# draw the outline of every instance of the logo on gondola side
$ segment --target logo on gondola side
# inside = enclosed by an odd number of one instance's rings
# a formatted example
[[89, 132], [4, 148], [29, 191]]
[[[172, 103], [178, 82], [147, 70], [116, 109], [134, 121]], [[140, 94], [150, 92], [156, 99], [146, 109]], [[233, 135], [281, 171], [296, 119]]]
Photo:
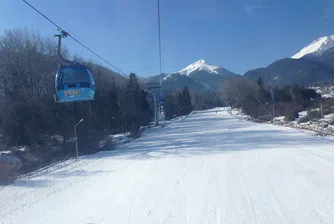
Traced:
[[80, 94], [80, 90], [68, 90], [64, 92], [64, 95], [65, 97], [70, 96], [79, 96]]

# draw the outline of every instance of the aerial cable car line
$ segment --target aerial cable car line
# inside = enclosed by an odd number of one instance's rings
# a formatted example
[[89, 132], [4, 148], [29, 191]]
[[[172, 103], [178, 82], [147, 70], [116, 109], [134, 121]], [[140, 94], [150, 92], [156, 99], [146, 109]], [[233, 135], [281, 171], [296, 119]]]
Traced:
[[86, 49], [92, 53], [100, 59], [112, 67], [119, 72], [126, 76], [126, 73], [122, 71], [105, 59], [97, 53], [84, 44], [74, 37], [67, 32], [54, 22], [50, 19], [47, 16], [37, 9], [35, 7], [25, 0], [21, 0], [34, 10], [47, 20], [52, 24], [57, 27], [58, 31], [65, 37], [69, 37], [76, 42]]
[[162, 113], [163, 108], [162, 108], [164, 104], [164, 100], [162, 84], [162, 60], [161, 43], [161, 24], [160, 7], [160, 0], [157, 0], [157, 4], [158, 18], [158, 34], [159, 52], [159, 73], [159, 86], [160, 84], [159, 93], [159, 97], [158, 104], [157, 102], [159, 112]]
[[160, 24], [160, 0], [157, 0], [158, 14], [158, 37], [159, 41], [158, 39], [159, 43], [159, 60], [160, 66], [159, 81], [160, 87], [162, 83], [161, 82], [162, 65], [161, 52], [161, 39]]
[[162, 90], [161, 92], [162, 87], [161, 86], [162, 82], [161, 77], [162, 68], [161, 57], [161, 44], [160, 25], [160, 2], [161, 1], [157, 0], [158, 21], [158, 34], [159, 54], [159, 83], [148, 83], [148, 89], [149, 91], [153, 91], [154, 112], [155, 122], [155, 126], [159, 126], [159, 119], [158, 115], [160, 110], [161, 110], [161, 103], [162, 105], [160, 98], [161, 100]]

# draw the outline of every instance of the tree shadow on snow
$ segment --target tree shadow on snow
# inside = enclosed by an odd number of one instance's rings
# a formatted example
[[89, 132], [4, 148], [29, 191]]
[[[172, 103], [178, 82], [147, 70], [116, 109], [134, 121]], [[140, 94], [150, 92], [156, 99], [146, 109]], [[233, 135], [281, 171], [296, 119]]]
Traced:
[[38, 188], [47, 187], [47, 184], [49, 181], [45, 179], [42, 179], [30, 178], [28, 179], [17, 179], [12, 185], [11, 183], [11, 187], [16, 187], [33, 188]]
[[81, 170], [75, 170], [71, 171], [66, 170], [58, 172], [50, 173], [50, 176], [62, 178], [63, 177], [71, 177], [75, 176], [79, 177], [84, 176], [97, 175], [109, 173], [113, 172], [115, 171], [96, 170], [91, 171]]
[[254, 131], [250, 130], [236, 131], [227, 130], [220, 133], [218, 131], [214, 134], [203, 137], [203, 133], [192, 131], [190, 136], [186, 133], [181, 134], [177, 137], [176, 133], [161, 133], [160, 136], [156, 134], [148, 137], [151, 137], [149, 139], [144, 136], [143, 138], [129, 144], [122, 145], [116, 150], [112, 152], [105, 152], [99, 153], [99, 157], [112, 156], [117, 156], [117, 158], [132, 159], [140, 159], [163, 158], [167, 156], [180, 157], [188, 157], [206, 154], [227, 153], [232, 153], [241, 151], [260, 150], [267, 150], [280, 148], [284, 151], [293, 148], [302, 149], [308, 147], [313, 147], [318, 148], [320, 139], [316, 137], [304, 135], [300, 136], [296, 136], [296, 132], [283, 131], [279, 130], [258, 130]]
[[149, 129], [145, 131], [142, 137], [128, 144], [120, 145], [115, 151], [99, 153], [86, 159], [95, 159], [99, 157], [116, 157], [122, 159], [156, 159], [170, 157], [189, 157], [207, 154], [228, 153], [237, 153], [241, 151], [262, 150], [281, 149], [283, 153], [285, 150], [291, 150], [291, 148], [300, 149], [311, 147], [319, 148], [320, 143], [330, 146], [329, 142], [323, 141], [321, 138], [301, 133], [294, 129], [283, 127], [279, 127], [268, 124], [259, 124], [236, 117], [230, 116], [221, 116], [205, 117], [205, 120], [200, 115], [206, 113], [201, 111], [201, 114], [189, 117], [181, 122], [173, 123], [164, 128]]
[[52, 172], [48, 173], [47, 178], [42, 178], [38, 176], [30, 177], [32, 178], [27, 178], [17, 179], [11, 186], [15, 187], [34, 188], [41, 188], [48, 187], [53, 184], [52, 183], [54, 180], [62, 178], [63, 178], [86, 177], [94, 175], [96, 176], [97, 175], [114, 172], [115, 171], [97, 170], [88, 171], [84, 170], [75, 170], [71, 171], [67, 170]]

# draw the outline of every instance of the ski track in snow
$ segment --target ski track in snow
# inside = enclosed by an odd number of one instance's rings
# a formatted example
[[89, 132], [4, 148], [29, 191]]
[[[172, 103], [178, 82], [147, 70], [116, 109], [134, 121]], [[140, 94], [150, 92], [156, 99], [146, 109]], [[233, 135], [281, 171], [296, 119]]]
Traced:
[[226, 110], [221, 108], [217, 114], [215, 110], [195, 112], [184, 119], [174, 120], [166, 128], [156, 128], [145, 131], [143, 137], [128, 144], [121, 145], [117, 150], [110, 152], [101, 152], [94, 155], [82, 156], [78, 161], [72, 160], [62, 162], [41, 171], [15, 181], [13, 185], [0, 188], [0, 223], [143, 223], [255, 223], [334, 223], [334, 142], [318, 137], [305, 134], [290, 128], [249, 122], [229, 114]]

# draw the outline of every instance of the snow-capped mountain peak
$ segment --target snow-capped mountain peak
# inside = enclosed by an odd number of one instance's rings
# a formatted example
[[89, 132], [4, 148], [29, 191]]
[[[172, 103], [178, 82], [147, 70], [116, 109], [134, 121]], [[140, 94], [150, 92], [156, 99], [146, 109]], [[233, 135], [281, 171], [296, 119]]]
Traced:
[[205, 70], [206, 71], [210, 73], [219, 74], [218, 70], [221, 68], [218, 66], [211, 65], [207, 63], [206, 63], [204, 59], [201, 59], [197, 61], [180, 70], [180, 71], [176, 73], [178, 73], [189, 76], [192, 72], [197, 71]]
[[314, 41], [309, 45], [305, 47], [299, 52], [293, 56], [291, 58], [298, 59], [306, 55], [311, 54], [315, 56], [321, 56], [323, 52], [333, 47], [334, 47], [334, 35], [330, 35], [330, 36], [321, 37]]
[[[179, 71], [163, 75], [162, 80], [162, 88], [164, 89], [164, 93], [171, 93], [181, 88], [188, 87], [192, 91], [196, 92], [217, 91], [221, 83], [236, 76], [236, 74], [222, 67], [209, 64], [203, 59], [201, 59], [187, 66]], [[153, 76], [147, 79], [147, 83], [154, 82], [159, 82], [160, 75], [156, 76]]]

